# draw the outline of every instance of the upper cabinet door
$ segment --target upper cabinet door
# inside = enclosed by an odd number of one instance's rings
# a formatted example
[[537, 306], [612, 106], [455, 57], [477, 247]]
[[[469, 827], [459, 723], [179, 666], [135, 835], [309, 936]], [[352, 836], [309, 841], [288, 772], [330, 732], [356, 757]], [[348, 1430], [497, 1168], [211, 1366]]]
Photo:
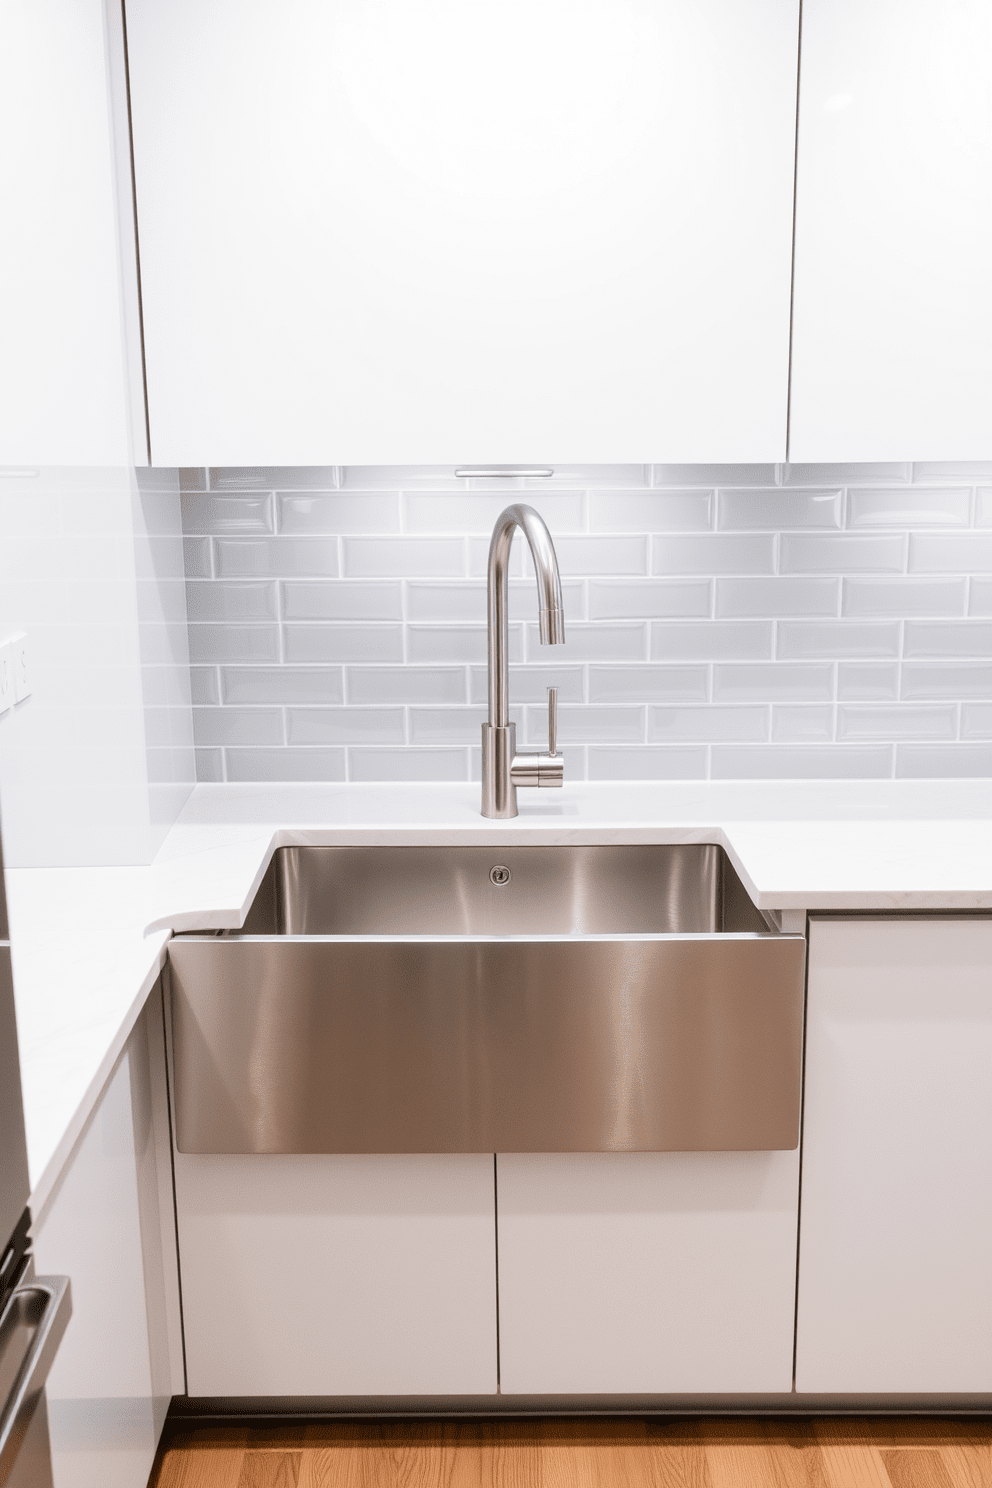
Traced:
[[160, 464], [774, 461], [785, 456], [799, 0], [167, 0], [126, 0], [152, 459]]
[[807, 0], [803, 4], [790, 441], [792, 461], [987, 459], [992, 455], [992, 4], [981, 0]]

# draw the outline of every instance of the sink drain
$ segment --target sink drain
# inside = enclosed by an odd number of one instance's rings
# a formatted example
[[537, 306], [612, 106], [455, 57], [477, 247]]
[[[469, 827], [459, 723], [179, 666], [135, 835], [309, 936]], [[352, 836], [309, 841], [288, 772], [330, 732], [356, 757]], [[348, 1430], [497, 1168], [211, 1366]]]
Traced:
[[502, 886], [506, 884], [510, 881], [511, 875], [509, 868], [503, 865], [497, 865], [492, 867], [489, 874], [490, 880], [495, 886]]

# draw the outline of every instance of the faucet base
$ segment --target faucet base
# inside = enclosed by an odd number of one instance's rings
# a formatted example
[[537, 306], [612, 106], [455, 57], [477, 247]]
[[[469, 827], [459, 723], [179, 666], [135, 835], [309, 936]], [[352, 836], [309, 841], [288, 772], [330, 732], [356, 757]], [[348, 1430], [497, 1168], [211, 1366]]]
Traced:
[[514, 722], [498, 728], [484, 722], [481, 726], [482, 740], [482, 794], [481, 815], [490, 818], [509, 818], [518, 816], [516, 786], [511, 777], [511, 767], [516, 751]]

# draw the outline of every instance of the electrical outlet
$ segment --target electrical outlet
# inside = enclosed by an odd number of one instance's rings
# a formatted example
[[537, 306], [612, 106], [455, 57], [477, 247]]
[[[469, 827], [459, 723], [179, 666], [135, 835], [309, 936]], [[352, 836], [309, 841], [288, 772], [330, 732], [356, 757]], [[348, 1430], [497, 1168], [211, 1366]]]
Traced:
[[14, 664], [12, 648], [6, 643], [0, 646], [0, 715], [12, 706], [15, 700], [14, 677]]
[[28, 638], [24, 632], [14, 635], [7, 644], [12, 662], [14, 693], [14, 702], [20, 702], [31, 694], [29, 662], [28, 657]]

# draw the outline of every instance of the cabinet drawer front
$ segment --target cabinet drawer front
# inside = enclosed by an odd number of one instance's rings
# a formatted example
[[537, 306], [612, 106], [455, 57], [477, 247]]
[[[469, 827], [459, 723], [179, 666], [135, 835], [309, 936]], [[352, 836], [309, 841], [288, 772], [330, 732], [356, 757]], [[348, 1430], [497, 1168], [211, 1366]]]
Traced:
[[171, 951], [178, 1149], [191, 1153], [313, 1153], [793, 1149], [798, 1139], [805, 941], [801, 939], [723, 936], [530, 941], [342, 939], [178, 940]]

